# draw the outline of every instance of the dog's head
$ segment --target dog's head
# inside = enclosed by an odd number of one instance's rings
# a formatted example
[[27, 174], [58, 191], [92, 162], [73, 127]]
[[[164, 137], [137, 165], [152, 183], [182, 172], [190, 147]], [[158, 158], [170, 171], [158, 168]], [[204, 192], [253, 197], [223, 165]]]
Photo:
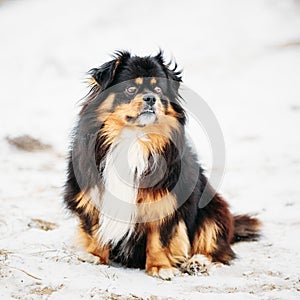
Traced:
[[98, 115], [98, 119], [103, 122], [108, 119], [122, 127], [136, 127], [157, 126], [173, 119], [184, 125], [185, 119], [184, 111], [180, 104], [178, 91], [181, 80], [180, 72], [176, 70], [177, 65], [172, 69], [165, 62], [161, 51], [155, 56], [150, 56], [144, 57], [132, 56], [127, 52], [118, 52], [114, 59], [104, 64], [100, 68], [95, 68], [90, 71], [93, 95], [93, 99], [99, 101]]

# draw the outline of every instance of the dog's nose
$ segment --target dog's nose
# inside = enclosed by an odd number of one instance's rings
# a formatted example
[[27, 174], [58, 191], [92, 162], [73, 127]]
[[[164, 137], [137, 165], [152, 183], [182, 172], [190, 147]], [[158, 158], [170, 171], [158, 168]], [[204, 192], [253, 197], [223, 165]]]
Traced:
[[155, 104], [156, 100], [155, 95], [151, 94], [147, 94], [143, 96], [143, 99], [148, 105], [153, 106]]

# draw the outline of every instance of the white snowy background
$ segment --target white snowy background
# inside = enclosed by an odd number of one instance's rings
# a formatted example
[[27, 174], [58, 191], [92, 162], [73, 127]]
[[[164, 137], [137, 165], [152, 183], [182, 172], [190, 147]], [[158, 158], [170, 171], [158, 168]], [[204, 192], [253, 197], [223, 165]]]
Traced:
[[[0, 260], [0, 299], [233, 299], [300, 299], [300, 89], [300, 1], [296, 0], [160, 1], [41, 0], [1, 1], [0, 2]], [[65, 156], [67, 152], [70, 132], [79, 109], [79, 100], [88, 92], [84, 83], [86, 71], [105, 62], [114, 50], [126, 49], [140, 55], [155, 54], [160, 46], [165, 51], [167, 59], [173, 56], [184, 70], [184, 83], [202, 96], [213, 110], [222, 128], [226, 145], [226, 172], [220, 190], [230, 203], [233, 211], [240, 213], [250, 212], [256, 214], [264, 223], [262, 239], [257, 242], [236, 244], [234, 249], [238, 256], [233, 265], [214, 269], [208, 277], [180, 276], [167, 282], [144, 275], [145, 271], [95, 265], [80, 261], [74, 243], [76, 220], [64, 211], [61, 194], [65, 175]], [[28, 152], [18, 149], [7, 142], [7, 136], [12, 138], [24, 134], [28, 134], [51, 146], [50, 151]]]

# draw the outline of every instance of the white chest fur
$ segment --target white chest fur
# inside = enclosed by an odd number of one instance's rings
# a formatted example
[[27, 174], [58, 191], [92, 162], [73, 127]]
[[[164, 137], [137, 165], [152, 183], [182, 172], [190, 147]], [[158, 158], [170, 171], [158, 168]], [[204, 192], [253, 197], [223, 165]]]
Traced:
[[101, 214], [99, 220], [99, 238], [103, 244], [111, 243], [116, 244], [123, 238], [129, 239], [134, 229], [137, 212], [136, 200], [138, 191], [138, 185], [140, 177], [148, 166], [148, 158], [139, 141], [140, 133], [136, 131], [127, 130], [123, 130], [120, 136], [111, 147], [105, 160], [105, 165], [103, 174], [104, 182], [104, 192], [102, 196], [101, 206], [100, 210]]

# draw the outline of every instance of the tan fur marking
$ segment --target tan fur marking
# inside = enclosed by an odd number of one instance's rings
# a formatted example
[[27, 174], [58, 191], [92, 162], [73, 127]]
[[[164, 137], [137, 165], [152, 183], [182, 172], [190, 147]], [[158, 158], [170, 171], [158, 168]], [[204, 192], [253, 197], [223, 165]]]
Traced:
[[77, 196], [75, 200], [77, 203], [77, 208], [83, 208], [86, 214], [93, 214], [98, 213], [98, 211], [95, 207], [91, 202], [90, 199], [91, 199], [88, 193], [86, 195], [84, 192], [80, 192]]
[[129, 116], [129, 117], [136, 118], [140, 113], [142, 107], [143, 101], [142, 97], [144, 96], [140, 94], [139, 94], [135, 96], [135, 97], [131, 102], [127, 104], [123, 104], [119, 106], [115, 109], [115, 112], [118, 116], [119, 117], [125, 120], [125, 118]]
[[171, 104], [169, 104], [167, 109], [166, 114], [174, 118], [177, 118], [178, 117], [178, 113], [174, 110]]
[[139, 77], [135, 79], [135, 83], [138, 85], [142, 85], [143, 83], [143, 78]]
[[101, 246], [101, 243], [95, 238], [88, 235], [80, 226], [78, 235], [79, 241], [85, 248], [87, 252], [99, 257], [99, 263], [102, 264], [108, 264], [109, 262], [109, 246], [105, 245], [106, 246]]
[[143, 101], [142, 99], [142, 95], [138, 94], [130, 103], [119, 105], [113, 112], [108, 114], [105, 120], [103, 130], [102, 128], [102, 133], [105, 137], [105, 144], [109, 144], [113, 142], [125, 127], [129, 128], [131, 127], [135, 129], [136, 127], [127, 123], [126, 117], [130, 117], [135, 118], [139, 115]]
[[116, 70], [120, 64], [121, 63], [121, 59], [119, 57], [116, 61], [114, 69], [114, 72], [113, 76], [115, 74]]
[[75, 200], [76, 203], [80, 202], [85, 193], [84, 191], [81, 191], [76, 195]]
[[94, 217], [98, 216], [99, 212], [98, 211], [91, 201], [91, 197], [89, 192], [86, 192], [82, 191], [76, 196], [75, 200], [77, 204], [77, 208], [81, 208], [84, 209], [85, 213], [88, 214], [92, 215]]
[[163, 131], [161, 134], [153, 132], [148, 134], [147, 134], [141, 139], [139, 141], [143, 148], [146, 153], [162, 153], [165, 146], [169, 141], [168, 136], [167, 138], [168, 133], [164, 134]]
[[94, 77], [91, 76], [88, 80], [88, 84], [92, 87], [93, 86], [99, 86], [98, 82], [96, 81]]
[[108, 118], [111, 113], [112, 107], [113, 107], [113, 103], [115, 98], [115, 94], [111, 93], [101, 104], [97, 110], [98, 117], [98, 121], [102, 123], [103, 122]]
[[155, 85], [157, 82], [156, 78], [151, 78], [150, 83], [151, 85]]
[[167, 254], [172, 266], [176, 266], [184, 262], [189, 258], [190, 254], [190, 244], [185, 223], [182, 221], [180, 221], [176, 229], [176, 231], [168, 247]]
[[76, 197], [75, 200], [77, 203], [77, 208], [80, 208], [84, 210], [84, 214], [89, 215], [91, 219], [92, 223], [91, 231], [92, 231], [91, 235], [87, 234], [83, 229], [82, 226], [79, 226], [78, 236], [78, 240], [84, 247], [87, 252], [99, 257], [99, 263], [104, 264], [108, 264], [109, 256], [109, 250], [108, 246], [102, 246], [97, 236], [97, 233], [99, 229], [98, 221], [99, 211], [95, 207], [90, 200], [91, 198], [88, 192], [81, 191]]
[[221, 230], [217, 224], [211, 221], [205, 221], [201, 227], [199, 228], [198, 232], [196, 232], [192, 247], [192, 255], [197, 254], [203, 254], [210, 258], [211, 258], [211, 254], [217, 249], [217, 237]]
[[146, 258], [146, 271], [149, 275], [156, 276], [158, 275], [160, 269], [166, 269], [171, 268], [171, 265], [166, 253], [165, 249], [163, 248], [161, 244], [160, 239], [159, 229], [155, 227], [150, 227], [147, 235]]
[[149, 192], [145, 193], [141, 190], [140, 190], [137, 198], [138, 208], [137, 220], [142, 223], [147, 222], [153, 226], [160, 226], [165, 220], [167, 218], [173, 215], [177, 207], [177, 202], [175, 196], [168, 194], [163, 194], [151, 195]]

